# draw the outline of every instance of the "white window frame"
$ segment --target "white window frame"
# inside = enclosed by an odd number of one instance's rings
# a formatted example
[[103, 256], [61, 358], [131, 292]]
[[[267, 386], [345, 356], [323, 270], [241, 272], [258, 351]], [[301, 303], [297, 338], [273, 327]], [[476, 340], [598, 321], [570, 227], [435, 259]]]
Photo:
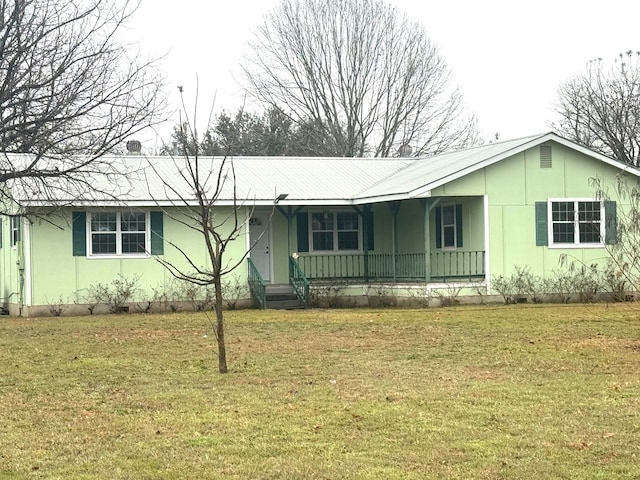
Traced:
[[[446, 203], [439, 206], [441, 210], [440, 215], [440, 231], [439, 233], [441, 241], [441, 246], [440, 250], [457, 250], [458, 230], [456, 210], [456, 203]], [[444, 209], [449, 207], [453, 208], [453, 224], [447, 224], [447, 226], [453, 226], [454, 230], [454, 246], [445, 246], [445, 236]]]
[[13, 214], [10, 218], [10, 246], [15, 249], [20, 241], [21, 237], [22, 231], [21, 231], [22, 217]]
[[[325, 254], [329, 255], [334, 254], [339, 254], [362, 253], [363, 232], [362, 219], [358, 212], [346, 209], [331, 209], [329, 210], [312, 210], [308, 212], [308, 224], [309, 252], [320, 255]], [[342, 250], [338, 249], [338, 231], [354, 231], [352, 230], [338, 230], [337, 213], [352, 213], [358, 216], [358, 227], [357, 231], [358, 237], [358, 249]], [[327, 213], [333, 215], [333, 250], [316, 250], [314, 246], [313, 232], [321, 232], [329, 230], [313, 230], [313, 214], [319, 214], [317, 213], [323, 214]]]
[[[87, 210], [86, 227], [87, 258], [97, 259], [114, 258], [149, 258], [151, 255], [151, 235], [150, 214], [150, 210], [125, 210]], [[116, 253], [93, 253], [93, 248], [91, 222], [93, 215], [103, 213], [116, 213], [116, 230], [113, 232], [116, 236]], [[145, 217], [145, 252], [122, 253], [122, 237], [126, 232], [121, 229], [122, 213], [144, 213]], [[134, 233], [142, 233], [141, 232], [132, 232]]]
[[[588, 248], [604, 248], [606, 235], [605, 224], [605, 214], [604, 201], [592, 198], [577, 198], [554, 198], [548, 199], [547, 206], [548, 242], [549, 248], [564, 248], [566, 249], [579, 248], [583, 249]], [[553, 227], [554, 223], [553, 218], [553, 204], [559, 202], [574, 202], [574, 217], [573, 221], [574, 231], [574, 243], [568, 243], [554, 242]], [[579, 209], [578, 205], [582, 202], [600, 203], [600, 219], [599, 224], [600, 238], [600, 242], [580, 243], [580, 237], [579, 224], [585, 222], [580, 222], [578, 213]]]

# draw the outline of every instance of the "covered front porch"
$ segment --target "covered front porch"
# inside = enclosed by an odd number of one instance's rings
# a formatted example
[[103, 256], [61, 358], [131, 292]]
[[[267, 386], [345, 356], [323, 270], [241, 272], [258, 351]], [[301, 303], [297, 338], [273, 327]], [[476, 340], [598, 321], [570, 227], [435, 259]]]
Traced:
[[[249, 282], [254, 299], [263, 307], [266, 285], [288, 284], [303, 302], [308, 302], [308, 292], [312, 284], [324, 284], [413, 283], [482, 281], [487, 275], [486, 231], [487, 203], [484, 196], [412, 199], [354, 206], [318, 205], [276, 205], [276, 213], [249, 256]], [[250, 237], [258, 238], [257, 232]]]

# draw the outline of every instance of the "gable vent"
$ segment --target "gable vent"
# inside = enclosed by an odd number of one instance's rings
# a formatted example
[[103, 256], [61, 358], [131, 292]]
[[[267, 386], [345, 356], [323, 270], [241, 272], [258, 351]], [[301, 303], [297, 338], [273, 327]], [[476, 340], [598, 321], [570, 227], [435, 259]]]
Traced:
[[552, 149], [550, 145], [540, 145], [540, 168], [552, 168]]

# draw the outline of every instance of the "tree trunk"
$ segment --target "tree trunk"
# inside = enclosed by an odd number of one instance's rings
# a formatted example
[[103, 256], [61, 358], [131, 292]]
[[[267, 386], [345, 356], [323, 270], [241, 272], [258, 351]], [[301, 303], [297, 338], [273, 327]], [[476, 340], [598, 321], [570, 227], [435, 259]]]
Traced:
[[223, 304], [220, 275], [216, 275], [214, 278], [215, 294], [215, 300], [214, 307], [216, 315], [216, 334], [218, 349], [219, 371], [221, 373], [227, 373], [226, 348], [225, 344], [224, 329]]

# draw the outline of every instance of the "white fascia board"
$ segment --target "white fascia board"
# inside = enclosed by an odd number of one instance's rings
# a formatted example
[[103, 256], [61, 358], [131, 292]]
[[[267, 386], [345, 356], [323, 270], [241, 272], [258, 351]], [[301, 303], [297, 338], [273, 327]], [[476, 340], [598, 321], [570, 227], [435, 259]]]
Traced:
[[[389, 201], [406, 200], [416, 198], [407, 193], [400, 193], [396, 194], [392, 194], [382, 195], [367, 197], [361, 197], [353, 200], [353, 204], [358, 205], [377, 203], [380, 203]], [[430, 197], [432, 192], [428, 191], [423, 195], [418, 198]]]

